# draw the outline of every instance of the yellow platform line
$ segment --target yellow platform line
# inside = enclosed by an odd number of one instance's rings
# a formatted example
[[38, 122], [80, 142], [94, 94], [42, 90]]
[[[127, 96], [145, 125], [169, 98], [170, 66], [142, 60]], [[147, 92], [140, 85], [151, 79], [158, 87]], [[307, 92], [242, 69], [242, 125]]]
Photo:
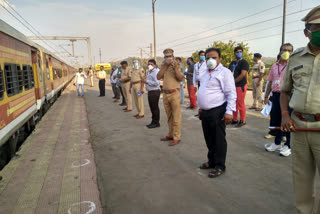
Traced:
[[72, 213], [80, 213], [80, 206], [71, 206], [76, 203], [79, 203], [81, 199], [80, 196], [80, 167], [72, 167], [72, 163], [80, 164], [80, 145], [81, 141], [80, 136], [80, 104], [79, 99], [74, 105], [73, 117], [72, 124], [70, 132], [71, 132], [71, 136], [67, 146], [68, 150], [65, 164], [64, 173], [61, 189], [59, 206], [58, 213], [64, 214], [68, 213], [68, 209], [72, 208]]
[[68, 107], [67, 103], [71, 102], [69, 96], [64, 102], [64, 104], [60, 112], [57, 116], [57, 119], [53, 125], [52, 130], [48, 134], [45, 144], [39, 156], [34, 165], [22, 192], [18, 199], [17, 203], [13, 210], [12, 214], [30, 213], [34, 213], [37, 206], [38, 201], [42, 187], [46, 177], [48, 168], [59, 136], [61, 127], [63, 123], [65, 113]]

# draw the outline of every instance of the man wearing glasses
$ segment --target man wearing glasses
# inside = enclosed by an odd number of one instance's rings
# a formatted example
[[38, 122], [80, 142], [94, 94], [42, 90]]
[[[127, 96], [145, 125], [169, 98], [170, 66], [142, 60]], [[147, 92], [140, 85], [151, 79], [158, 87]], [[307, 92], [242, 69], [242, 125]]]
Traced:
[[[310, 11], [302, 20], [305, 24], [304, 34], [310, 41], [306, 47], [298, 49], [291, 55], [283, 81], [281, 89], [282, 131], [292, 131], [292, 152], [294, 187], [297, 212], [303, 214], [320, 213], [315, 210], [315, 195], [314, 190], [316, 169], [320, 168], [320, 132], [299, 131], [295, 132], [297, 127], [302, 128], [311, 128], [320, 129], [320, 65], [319, 61], [320, 57], [320, 5]], [[288, 110], [288, 106], [293, 109], [292, 117], [290, 117]]]

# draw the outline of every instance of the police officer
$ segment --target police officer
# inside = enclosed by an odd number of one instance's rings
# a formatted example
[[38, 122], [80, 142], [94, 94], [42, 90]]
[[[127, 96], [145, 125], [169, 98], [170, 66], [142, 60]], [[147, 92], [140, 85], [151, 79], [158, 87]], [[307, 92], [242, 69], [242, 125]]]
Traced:
[[[305, 27], [304, 34], [310, 41], [306, 47], [298, 49], [291, 55], [283, 81], [281, 91], [282, 131], [293, 131], [292, 138], [293, 174], [296, 205], [297, 211], [302, 214], [320, 213], [313, 210], [316, 206], [314, 203], [315, 195], [314, 190], [316, 169], [320, 167], [320, 132], [316, 132], [300, 131], [294, 132], [297, 127], [302, 128], [320, 128], [320, 66], [319, 62], [320, 56], [320, 5], [310, 11], [301, 21], [305, 21]], [[294, 110], [290, 118], [288, 107], [289, 106]]]
[[183, 79], [183, 75], [181, 71], [181, 66], [174, 59], [174, 51], [171, 49], [166, 49], [163, 51], [165, 60], [162, 66], [160, 71], [157, 75], [158, 80], [161, 80], [163, 77], [163, 101], [167, 116], [168, 120], [168, 124], [169, 132], [167, 136], [161, 139], [161, 141], [171, 141], [168, 146], [175, 146], [180, 142], [181, 138], [181, 120], [180, 97], [180, 83]]
[[138, 112], [139, 113], [135, 115], [136, 119], [140, 119], [144, 117], [144, 105], [143, 101], [144, 87], [144, 79], [145, 77], [143, 69], [141, 69], [138, 61], [134, 59], [133, 64], [133, 68], [131, 81], [130, 86], [130, 91], [131, 93], [131, 88], [133, 89], [132, 91], [135, 103]]
[[99, 97], [105, 96], [105, 85], [106, 73], [104, 69], [104, 66], [100, 66], [100, 70], [97, 74], [97, 78], [99, 79], [99, 87], [100, 93]]
[[126, 102], [127, 106], [124, 110], [126, 111], [124, 112], [131, 112], [132, 110], [132, 102], [131, 89], [130, 85], [132, 72], [128, 67], [128, 65], [127, 61], [123, 61], [119, 64], [121, 64], [122, 68], [121, 78], [120, 81], [122, 85], [122, 88], [123, 92]]
[[[257, 111], [261, 111], [263, 106], [262, 99], [262, 93], [263, 93], [262, 89], [264, 81], [263, 76], [264, 76], [265, 68], [265, 64], [261, 61], [262, 55], [259, 53], [255, 53], [254, 55], [254, 59], [255, 63], [252, 68], [252, 85], [253, 105], [248, 109], [254, 109]], [[257, 104], [258, 102], [258, 106]]]

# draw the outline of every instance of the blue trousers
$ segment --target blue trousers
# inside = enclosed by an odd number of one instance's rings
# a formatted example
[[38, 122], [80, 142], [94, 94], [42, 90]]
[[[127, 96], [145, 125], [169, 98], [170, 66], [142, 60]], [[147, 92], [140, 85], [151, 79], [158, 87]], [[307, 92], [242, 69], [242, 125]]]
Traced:
[[[77, 90], [78, 96], [84, 96], [84, 84], [77, 84]], [[79, 89], [80, 87], [81, 85], [81, 92], [82, 90], [81, 95]]]
[[180, 87], [181, 99], [181, 104], [185, 103], [184, 102], [184, 95], [185, 97], [184, 92], [184, 87], [182, 83], [180, 83]]
[[[272, 106], [271, 117], [273, 118], [274, 126], [280, 127], [281, 125], [282, 116], [281, 112], [280, 101], [280, 93], [276, 92], [273, 92], [272, 101]], [[290, 148], [290, 143], [291, 137], [290, 132], [283, 132], [280, 130], [275, 130], [274, 133], [276, 134], [275, 143], [276, 145], [280, 145], [282, 141], [283, 136], [284, 136], [288, 139], [287, 140], [285, 144], [286, 145]], [[290, 109], [290, 113], [292, 112]]]

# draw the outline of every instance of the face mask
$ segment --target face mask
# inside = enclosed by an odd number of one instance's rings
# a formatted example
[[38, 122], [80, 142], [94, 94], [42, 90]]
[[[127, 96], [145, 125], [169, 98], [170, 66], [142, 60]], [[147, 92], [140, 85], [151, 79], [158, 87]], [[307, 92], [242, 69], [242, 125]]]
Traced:
[[101, 71], [103, 71], [103, 68], [100, 68]]
[[150, 71], [153, 70], [153, 66], [152, 65], [148, 65], [148, 68]]
[[311, 43], [316, 46], [320, 47], [320, 31], [315, 31], [317, 32], [312, 32], [311, 34], [312, 36]]
[[200, 56], [200, 61], [205, 61], [205, 56]]
[[211, 59], [207, 60], [207, 67], [211, 70], [215, 69], [217, 66], [217, 61], [215, 59], [209, 58]]
[[281, 59], [287, 61], [289, 59], [290, 55], [291, 54], [287, 51], [285, 51], [285, 52], [281, 54]]
[[187, 65], [190, 65], [190, 63], [191, 62], [187, 61]]
[[241, 52], [237, 53], [236, 52], [236, 57], [237, 59], [241, 59], [243, 55], [243, 53]]

